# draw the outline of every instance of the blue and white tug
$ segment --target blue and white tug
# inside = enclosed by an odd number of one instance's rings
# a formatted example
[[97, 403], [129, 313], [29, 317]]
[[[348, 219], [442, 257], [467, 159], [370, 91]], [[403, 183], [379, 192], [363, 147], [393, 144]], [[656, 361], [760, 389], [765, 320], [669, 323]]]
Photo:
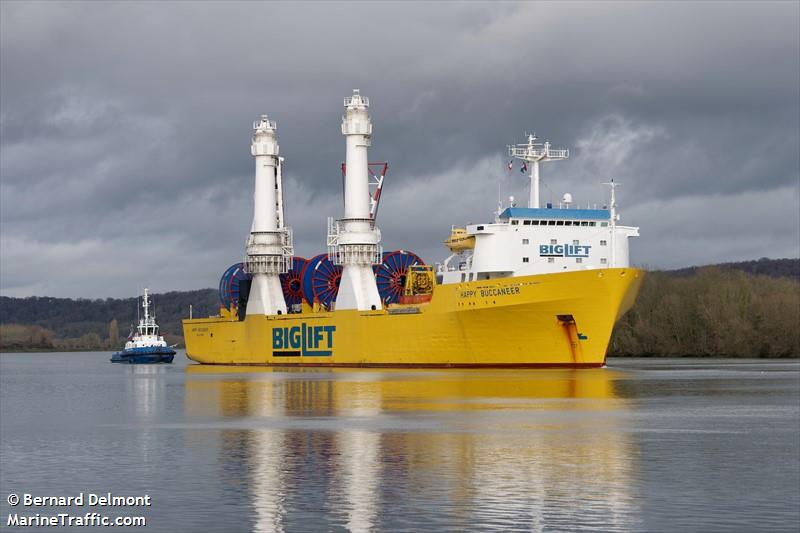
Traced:
[[159, 327], [155, 321], [155, 313], [151, 316], [149, 312], [150, 303], [148, 289], [144, 289], [144, 293], [142, 301], [143, 317], [139, 319], [136, 333], [129, 338], [123, 350], [116, 352], [112, 354], [111, 362], [137, 364], [172, 363], [176, 351], [168, 346], [163, 337], [159, 335]]

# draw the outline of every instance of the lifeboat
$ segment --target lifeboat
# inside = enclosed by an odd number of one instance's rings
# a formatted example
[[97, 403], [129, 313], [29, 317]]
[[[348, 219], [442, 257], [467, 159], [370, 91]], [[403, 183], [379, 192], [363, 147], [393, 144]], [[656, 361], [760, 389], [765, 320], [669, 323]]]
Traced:
[[458, 253], [474, 249], [475, 243], [475, 237], [468, 234], [465, 228], [453, 227], [449, 236], [444, 242], [445, 245], [451, 252]]

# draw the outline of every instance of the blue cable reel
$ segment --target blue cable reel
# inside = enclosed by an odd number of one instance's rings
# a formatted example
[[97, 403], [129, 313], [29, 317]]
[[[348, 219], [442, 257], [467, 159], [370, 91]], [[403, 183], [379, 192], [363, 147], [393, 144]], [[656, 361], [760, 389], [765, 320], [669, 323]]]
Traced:
[[415, 265], [425, 265], [424, 261], [418, 256], [415, 253], [403, 250], [399, 250], [391, 252], [384, 252], [382, 259], [382, 263], [373, 267], [375, 274], [377, 287], [382, 301], [386, 304], [397, 303], [403, 293], [405, 287], [406, 277], [409, 267]]
[[251, 275], [245, 271], [245, 267], [244, 263], [237, 263], [230, 266], [222, 275], [219, 285], [219, 296], [221, 306], [226, 309], [230, 309], [232, 304], [238, 305], [240, 289], [239, 287], [240, 281], [247, 281], [252, 279]]
[[297, 305], [301, 303], [304, 297], [302, 274], [305, 267], [309, 261], [304, 258], [297, 256], [293, 256], [290, 270], [286, 273], [279, 275], [283, 294], [287, 306]]
[[316, 298], [319, 304], [327, 309], [331, 309], [333, 302], [335, 302], [342, 274], [342, 267], [331, 262], [327, 254], [320, 254], [309, 260], [302, 272], [302, 284], [304, 297], [309, 305], [313, 306]]

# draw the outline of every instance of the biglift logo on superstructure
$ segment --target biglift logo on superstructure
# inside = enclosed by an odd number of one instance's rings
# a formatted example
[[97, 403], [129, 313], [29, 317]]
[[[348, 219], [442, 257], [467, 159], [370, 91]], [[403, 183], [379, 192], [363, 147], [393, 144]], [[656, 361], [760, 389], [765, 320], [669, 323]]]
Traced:
[[336, 326], [331, 325], [313, 326], [303, 323], [297, 326], [278, 327], [272, 328], [272, 340], [273, 356], [278, 357], [309, 356], [332, 356], [334, 337]]
[[588, 258], [591, 247], [590, 245], [570, 244], [539, 244], [539, 253], [540, 257], [565, 257]]

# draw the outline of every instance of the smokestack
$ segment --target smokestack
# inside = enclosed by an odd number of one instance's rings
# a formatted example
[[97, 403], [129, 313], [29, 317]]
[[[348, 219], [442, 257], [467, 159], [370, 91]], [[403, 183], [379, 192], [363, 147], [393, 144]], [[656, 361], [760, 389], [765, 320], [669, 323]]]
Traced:
[[267, 115], [262, 115], [253, 125], [254, 130], [251, 147], [251, 153], [255, 160], [254, 216], [248, 243], [246, 264], [247, 270], [253, 277], [246, 311], [246, 315], [273, 315], [286, 313], [286, 306], [278, 274], [287, 272], [293, 251], [290, 231], [283, 226], [283, 207], [280, 193], [282, 189], [281, 162], [276, 134], [276, 123], [268, 119]]
[[342, 121], [342, 133], [346, 139], [346, 162], [344, 192], [344, 218], [329, 223], [329, 255], [333, 262], [344, 267], [336, 301], [336, 309], [354, 309], [363, 310], [378, 309], [382, 307], [372, 267], [381, 261], [380, 233], [370, 216], [368, 162], [368, 148], [371, 144], [372, 123], [368, 112], [369, 100], [354, 89], [353, 95], [344, 99], [345, 112]]

